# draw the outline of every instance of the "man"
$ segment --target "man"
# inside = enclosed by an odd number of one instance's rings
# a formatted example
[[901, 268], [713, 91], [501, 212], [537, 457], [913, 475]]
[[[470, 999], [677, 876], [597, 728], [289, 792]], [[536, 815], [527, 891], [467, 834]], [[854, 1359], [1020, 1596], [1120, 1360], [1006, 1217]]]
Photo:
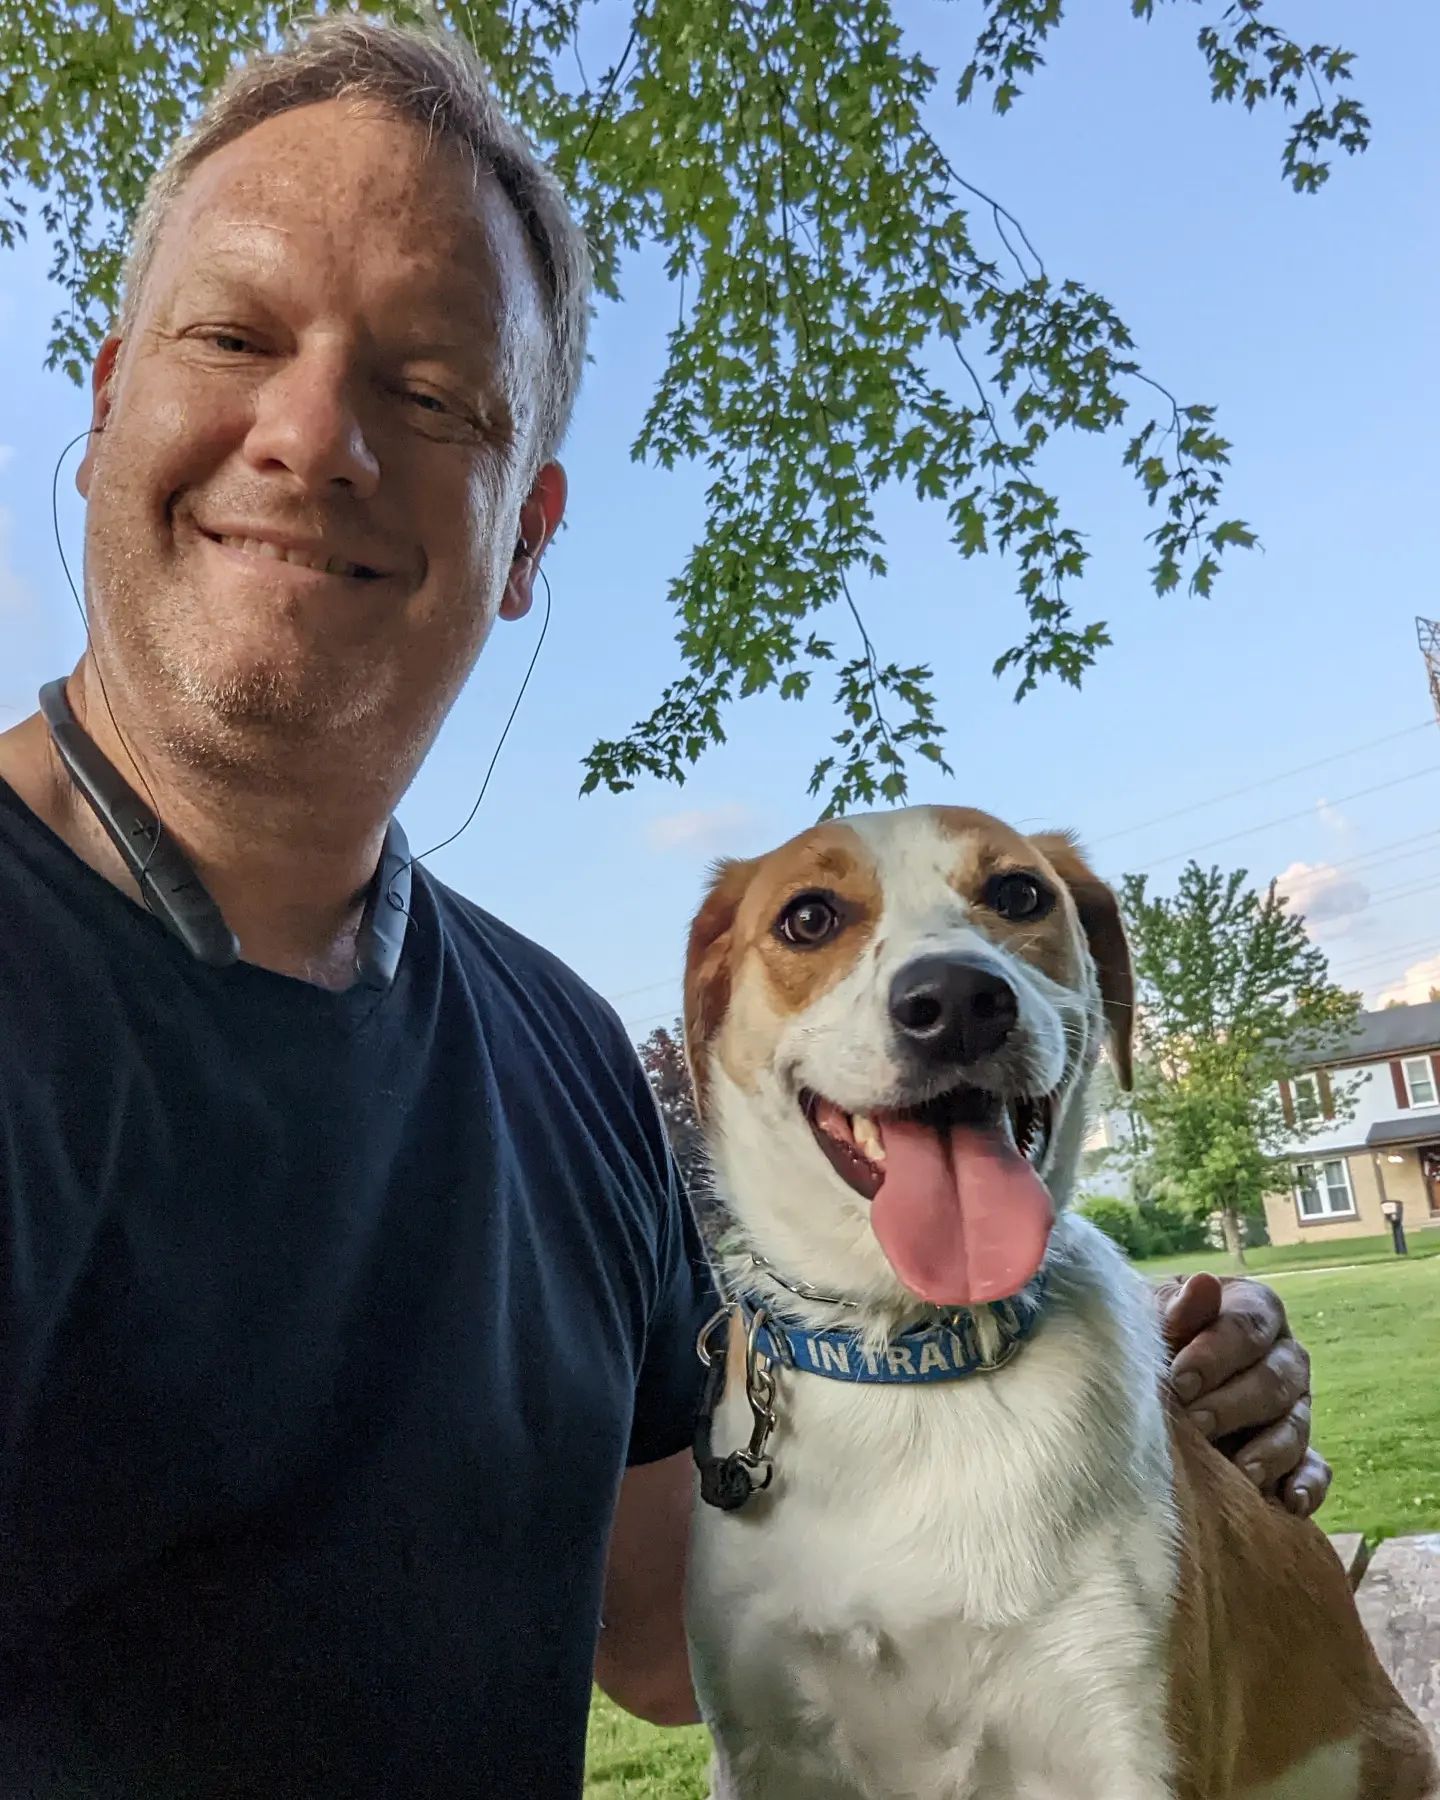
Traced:
[[[0, 1793], [127, 1800], [229, 1796], [575, 1796], [592, 1670], [623, 1705], [664, 1723], [693, 1716], [680, 1615], [698, 1326], [710, 1303], [703, 1256], [635, 1056], [615, 1016], [552, 958], [418, 870], [394, 975], [358, 981], [386, 827], [496, 618], [520, 618], [566, 499], [556, 454], [579, 382], [588, 299], [585, 248], [553, 182], [497, 113], [478, 72], [455, 44], [342, 17], [239, 70], [157, 177], [137, 224], [121, 319], [95, 363], [93, 432], [81, 466], [90, 644], [67, 689], [82, 732], [155, 814], [237, 940], [239, 960], [200, 960], [164, 923], [147, 853], [121, 855], [37, 716], [0, 740]], [[1170, 1305], [1176, 1385], [1293, 1505], [1318, 1504], [1329, 1472], [1308, 1450], [1308, 1375], [1273, 1295], [1199, 1279]]]

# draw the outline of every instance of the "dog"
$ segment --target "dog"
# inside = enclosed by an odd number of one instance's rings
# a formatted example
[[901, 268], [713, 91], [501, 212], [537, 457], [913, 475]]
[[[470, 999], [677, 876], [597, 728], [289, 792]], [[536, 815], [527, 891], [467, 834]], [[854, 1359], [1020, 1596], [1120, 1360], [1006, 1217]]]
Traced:
[[701, 1337], [710, 1377], [696, 1452], [702, 1479], [692, 1536], [686, 1615], [697, 1695], [713, 1741], [716, 1800], [1436, 1800], [1440, 1779], [1427, 1736], [1390, 1683], [1361, 1627], [1341, 1565], [1318, 1528], [1266, 1501], [1167, 1399], [1155, 1301], [1110, 1241], [1067, 1208], [1086, 1128], [1086, 1084], [1106, 1039], [1121, 1086], [1130, 1085], [1133, 978], [1118, 903], [1066, 834], [1025, 835], [976, 810], [920, 807], [820, 824], [767, 856], [720, 865], [689, 935], [685, 996], [687, 1053], [729, 1238], [715, 1252], [728, 1305]]

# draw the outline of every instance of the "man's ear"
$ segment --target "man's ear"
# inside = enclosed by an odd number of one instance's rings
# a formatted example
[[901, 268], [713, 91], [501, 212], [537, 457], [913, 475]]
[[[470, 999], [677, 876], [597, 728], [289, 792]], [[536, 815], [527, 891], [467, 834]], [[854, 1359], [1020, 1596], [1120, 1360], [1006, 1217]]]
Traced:
[[567, 478], [561, 464], [551, 461], [542, 466], [520, 511], [517, 533], [508, 576], [499, 611], [502, 618], [512, 620], [523, 618], [532, 606], [535, 575], [545, 548], [558, 530], [563, 519], [568, 492]]
[[85, 450], [76, 471], [76, 487], [82, 497], [88, 500], [93, 471], [96, 438], [106, 427], [113, 403], [113, 382], [116, 361], [121, 347], [121, 337], [112, 334], [104, 340], [92, 367], [92, 422]]
[[1130, 1091], [1133, 1081], [1134, 980], [1131, 957], [1117, 899], [1111, 888], [1090, 870], [1071, 833], [1037, 833], [1031, 839], [1070, 891], [1097, 971], [1115, 1071], [1122, 1090]]
[[691, 927], [687, 950], [685, 981], [685, 1027], [686, 1051], [699, 1114], [703, 1117], [707, 1098], [709, 1045], [724, 1019], [730, 1000], [735, 923], [741, 899], [748, 885], [753, 865], [745, 861], [727, 860], [716, 865], [705, 897]]

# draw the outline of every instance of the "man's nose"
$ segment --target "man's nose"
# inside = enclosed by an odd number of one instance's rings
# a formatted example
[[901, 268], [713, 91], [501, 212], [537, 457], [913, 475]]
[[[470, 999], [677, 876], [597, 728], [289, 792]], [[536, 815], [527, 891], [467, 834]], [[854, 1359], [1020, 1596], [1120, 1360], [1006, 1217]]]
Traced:
[[989, 967], [960, 956], [929, 955], [917, 958], [898, 971], [891, 985], [889, 1009], [899, 1039], [907, 1049], [934, 1063], [965, 1064], [976, 1063], [1000, 1048], [1015, 1025], [1018, 1012], [1016, 993], [1006, 980]]
[[290, 474], [307, 494], [322, 498], [341, 488], [363, 499], [374, 494], [380, 471], [379, 461], [366, 436], [357, 397], [363, 382], [344, 357], [334, 352], [301, 352], [279, 365], [260, 388], [255, 418], [246, 440], [245, 453], [252, 465], [261, 470], [283, 469]]

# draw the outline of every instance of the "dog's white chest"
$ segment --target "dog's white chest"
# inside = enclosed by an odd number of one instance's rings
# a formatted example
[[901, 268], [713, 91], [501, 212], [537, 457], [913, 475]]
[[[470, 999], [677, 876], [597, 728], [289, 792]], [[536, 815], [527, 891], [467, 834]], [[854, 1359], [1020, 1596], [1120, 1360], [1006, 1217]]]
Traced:
[[[735, 1515], [701, 1507], [692, 1550], [692, 1640], [697, 1686], [720, 1752], [716, 1800], [881, 1800], [1150, 1800], [1165, 1792], [1164, 1633], [1173, 1568], [1165, 1502], [1166, 1470], [1158, 1404], [1137, 1399], [1136, 1370], [1102, 1372], [1093, 1327], [1062, 1315], [1003, 1373], [930, 1388], [853, 1387], [793, 1374], [781, 1387], [775, 1487]], [[720, 1444], [739, 1442], [743, 1421], [727, 1406], [717, 1424]]]

